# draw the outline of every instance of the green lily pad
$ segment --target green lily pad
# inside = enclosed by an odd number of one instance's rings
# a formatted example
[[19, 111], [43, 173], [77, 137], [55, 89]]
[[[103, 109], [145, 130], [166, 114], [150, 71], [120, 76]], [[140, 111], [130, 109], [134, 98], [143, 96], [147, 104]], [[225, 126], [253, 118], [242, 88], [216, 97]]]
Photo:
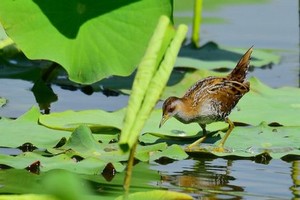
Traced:
[[[120, 161], [127, 161], [129, 153], [125, 154], [119, 149], [118, 143], [107, 144], [109, 143], [99, 143], [94, 136], [98, 136], [102, 134], [93, 134], [87, 125], [77, 125], [72, 134], [68, 132], [59, 130], [51, 129], [42, 126], [37, 123], [40, 116], [39, 110], [34, 106], [32, 109], [16, 120], [1, 119], [0, 126], [4, 131], [0, 136], [1, 142], [0, 147], [17, 147], [28, 141], [40, 149], [33, 152], [28, 152], [22, 153], [16, 156], [4, 155], [0, 155], [1, 160], [0, 164], [12, 167], [18, 169], [23, 169], [38, 161], [41, 165], [40, 170], [44, 172], [55, 169], [63, 169], [74, 172], [84, 174], [100, 174], [109, 162], [113, 165], [115, 170], [119, 172], [123, 171], [125, 167]], [[151, 160], [157, 159], [161, 157], [168, 157], [174, 159], [183, 159], [187, 157], [186, 153], [182, 149], [178, 147], [175, 155], [170, 153], [174, 147], [169, 147], [165, 142], [156, 144], [144, 146], [138, 146], [138, 150], [136, 158], [145, 162]], [[106, 118], [114, 119], [115, 115], [121, 115], [117, 112], [108, 114], [103, 111], [100, 111], [110, 117]], [[68, 139], [62, 146], [56, 147], [63, 137]], [[60, 115], [65, 118], [65, 112]], [[25, 135], [22, 130], [28, 130]], [[47, 148], [47, 153], [41, 151]], [[119, 124], [123, 123], [120, 117]], [[84, 110], [82, 116], [86, 116]], [[15, 139], [11, 139], [13, 134]], [[57, 112], [54, 116], [58, 116]], [[76, 158], [80, 158], [78, 162]]]
[[72, 131], [76, 129], [80, 125], [85, 125], [89, 127], [94, 133], [100, 130], [113, 129], [121, 129], [122, 125], [123, 118], [125, 114], [125, 110], [124, 109], [114, 112], [108, 112], [101, 110], [92, 110], [76, 111], [70, 110], [58, 113], [52, 113], [49, 115], [41, 115], [38, 122], [50, 128], [61, 130], [65, 130]]
[[38, 124], [38, 119], [40, 115], [40, 111], [37, 107], [33, 107], [33, 108], [23, 115], [16, 120], [12, 120], [2, 119], [0, 121], [0, 127], [1, 131], [0, 138], [0, 147], [10, 147], [15, 148], [25, 143], [29, 142], [39, 148], [52, 148], [64, 137], [66, 138], [70, 136], [70, 132], [62, 131], [52, 130]]
[[230, 116], [232, 120], [241, 122], [253, 125], [257, 125], [264, 121], [268, 123], [278, 123], [285, 126], [300, 126], [300, 120], [298, 119], [300, 110], [300, 89], [292, 87], [284, 87], [275, 89], [271, 88], [264, 84], [256, 78], [250, 78], [250, 92], [243, 97], [238, 104], [237, 109], [234, 110]]
[[[47, 59], [61, 64], [67, 71], [71, 80], [76, 82], [85, 83], [91, 83], [113, 74], [118, 75], [129, 75], [135, 68], [142, 56], [159, 17], [163, 15], [171, 16], [172, 10], [172, 4], [170, 0], [147, 0], [139, 1], [133, 0], [124, 2], [120, 0], [112, 2], [108, 0], [98, 1], [59, 0], [53, 1], [43, 1], [39, 0], [22, 2], [18, 1], [2, 0], [0, 10], [0, 20], [8, 35], [15, 41], [18, 46], [26, 55], [29, 59]], [[32, 41], [34, 37], [35, 42]]]
[[[201, 145], [193, 149], [192, 148], [192, 152], [202, 152], [211, 153], [218, 156], [229, 156], [250, 157], [254, 157], [263, 154], [267, 154], [276, 159], [281, 158], [287, 155], [300, 155], [300, 138], [298, 135], [300, 128], [299, 126], [295, 127], [273, 127], [269, 126], [265, 123], [261, 123], [261, 124], [257, 126], [239, 127], [235, 127], [229, 137], [225, 144], [225, 152], [221, 153], [213, 150], [220, 139], [220, 135], [214, 135], [215, 145]], [[224, 135], [223, 133], [220, 134]]]
[[[226, 68], [233, 69], [236, 65], [239, 60], [246, 51], [248, 49], [246, 48], [243, 49], [239, 48], [219, 47], [216, 43], [210, 42], [197, 49], [190, 45], [183, 47], [176, 62], [175, 67], [185, 67], [197, 69], [211, 69]], [[255, 49], [251, 57], [251, 66], [260, 67], [273, 63], [278, 64], [281, 58], [273, 52], [269, 50], [265, 50]]]

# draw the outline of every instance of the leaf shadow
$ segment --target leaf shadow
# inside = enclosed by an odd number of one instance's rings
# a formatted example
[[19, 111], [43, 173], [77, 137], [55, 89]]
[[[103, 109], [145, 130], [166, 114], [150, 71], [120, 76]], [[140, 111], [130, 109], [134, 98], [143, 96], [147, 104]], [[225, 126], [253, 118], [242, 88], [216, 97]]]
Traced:
[[140, 0], [128, 0], [130, 1], [117, 0], [113, 1], [113, 3], [109, 0], [93, 1], [95, 0], [66, 0], [54, 1], [34, 0], [33, 2], [37, 4], [45, 15], [49, 20], [52, 24], [60, 33], [69, 38], [76, 38], [77, 35], [81, 26], [86, 22], [101, 15], [103, 15], [124, 6], [125, 6], [136, 2]]
[[[186, 57], [193, 58], [206, 61], [227, 61], [238, 62], [238, 61], [243, 55], [243, 53], [238, 53], [228, 50], [219, 48], [218, 44], [214, 42], [210, 41], [205, 44], [199, 48], [195, 48], [192, 43], [182, 47], [180, 52], [179, 55], [181, 57]], [[252, 58], [252, 60], [257, 60], [256, 58]]]

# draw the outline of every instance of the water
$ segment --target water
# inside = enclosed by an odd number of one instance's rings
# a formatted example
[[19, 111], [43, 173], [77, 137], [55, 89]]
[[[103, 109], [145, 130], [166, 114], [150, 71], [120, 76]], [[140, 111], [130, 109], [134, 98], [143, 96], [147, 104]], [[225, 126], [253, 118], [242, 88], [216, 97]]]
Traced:
[[298, 183], [299, 181], [299, 161], [294, 161], [290, 163], [280, 160], [272, 160], [267, 164], [262, 164], [249, 160], [229, 160], [221, 158], [214, 159], [196, 158], [186, 160], [184, 161], [179, 161], [163, 166], [152, 166], [152, 169], [159, 170], [163, 179], [159, 184], [160, 187], [183, 192], [188, 193], [196, 199], [242, 199], [290, 199], [294, 197], [299, 197], [300, 188]]
[[[260, 163], [250, 160], [234, 160], [219, 158], [193, 157], [186, 160], [178, 161], [164, 165], [151, 163], [150, 169], [160, 171], [161, 181], [156, 183], [158, 187], [190, 194], [196, 199], [293, 199], [300, 198], [299, 178], [300, 160], [287, 161], [274, 159]], [[207, 16], [219, 17], [225, 20], [227, 24], [204, 24], [201, 28], [201, 45], [209, 41], [214, 41], [223, 46], [229, 46], [242, 47], [246, 49], [252, 45], [256, 48], [276, 49], [283, 58], [279, 64], [266, 69], [257, 69], [249, 74], [259, 77], [264, 82], [272, 87], [299, 86], [299, 30], [298, 1], [294, 0], [281, 1], [273, 0], [263, 4], [237, 5], [226, 6], [217, 10], [204, 10], [202, 15]], [[107, 97], [98, 92], [88, 96], [79, 91], [68, 91], [56, 86], [51, 87], [60, 99], [51, 105], [51, 111], [94, 109], [116, 110], [125, 106], [128, 100], [128, 96]], [[4, 79], [0, 79], [0, 94], [9, 99], [8, 105], [0, 110], [0, 116], [17, 117], [27, 111], [32, 105], [36, 104], [34, 96], [31, 91], [33, 84], [27, 81]], [[174, 15], [181, 16], [188, 11], [181, 11]]]
[[282, 57], [281, 61], [278, 65], [274, 65], [269, 69], [257, 69], [253, 72], [249, 74], [258, 77], [265, 83], [273, 87], [288, 86], [299, 86], [299, 29], [298, 0], [292, 0], [282, 1], [278, 0], [273, 0], [262, 4], [242, 5], [238, 5], [227, 6], [219, 10], [215, 11], [204, 12], [203, 15], [223, 18], [228, 23], [224, 24], [212, 24], [210, 25], [204, 24], [201, 29], [202, 39], [201, 43], [205, 43], [208, 41], [214, 41], [224, 46], [233, 46], [247, 48], [254, 45], [254, 54], [255, 52], [255, 48], [276, 49]]

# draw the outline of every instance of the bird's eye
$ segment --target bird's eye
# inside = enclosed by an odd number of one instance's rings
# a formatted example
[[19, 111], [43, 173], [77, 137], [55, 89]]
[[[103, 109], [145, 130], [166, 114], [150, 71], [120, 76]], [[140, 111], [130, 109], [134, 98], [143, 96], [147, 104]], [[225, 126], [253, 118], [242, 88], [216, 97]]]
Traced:
[[175, 110], [175, 107], [169, 107], [168, 112], [171, 113]]

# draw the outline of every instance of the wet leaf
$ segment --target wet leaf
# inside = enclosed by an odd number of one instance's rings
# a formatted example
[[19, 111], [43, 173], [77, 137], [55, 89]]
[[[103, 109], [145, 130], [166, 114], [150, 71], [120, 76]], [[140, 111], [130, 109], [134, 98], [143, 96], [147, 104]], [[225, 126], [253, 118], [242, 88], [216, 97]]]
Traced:
[[194, 152], [203, 152], [210, 153], [214, 154], [218, 156], [229, 156], [250, 157], [254, 157], [263, 154], [267, 154], [276, 159], [281, 158], [286, 155], [300, 155], [300, 138], [298, 135], [300, 128], [299, 126], [295, 127], [270, 127], [266, 123], [262, 123], [257, 126], [239, 127], [235, 127], [229, 137], [225, 144], [225, 148], [226, 152], [222, 153], [213, 150], [220, 140], [220, 135], [224, 136], [226, 134], [221, 132], [213, 136], [215, 143], [214, 145], [207, 145], [203, 144], [196, 148], [191, 150]]
[[[193, 48], [191, 44], [182, 48], [178, 58], [175, 65], [177, 67], [185, 67], [197, 69], [211, 69], [226, 68], [233, 69], [236, 65], [239, 60], [242, 56], [247, 48], [243, 49], [238, 48], [220, 47], [215, 43], [210, 42], [199, 48]], [[255, 49], [251, 57], [251, 66], [260, 67], [270, 64], [275, 63], [279, 63], [280, 57], [269, 50], [265, 50]]]
[[[1, 22], [9, 35], [30, 59], [46, 59], [54, 61], [60, 64], [68, 71], [70, 79], [76, 82], [87, 83], [92, 83], [112, 74], [121, 75], [129, 75], [135, 68], [143, 54], [146, 46], [159, 17], [163, 15], [171, 16], [172, 8], [171, 1], [167, 0], [121, 1], [112, 2], [108, 0], [95, 2], [89, 1], [80, 2], [73, 0], [43, 1], [37, 0], [24, 2], [7, 0], [3, 0], [1, 4], [0, 13]], [[34, 37], [35, 42], [32, 41]]]
[[251, 85], [250, 88], [250, 92], [243, 97], [238, 104], [236, 109], [231, 113], [230, 118], [235, 121], [242, 122], [249, 124], [257, 125], [264, 121], [269, 124], [275, 122], [282, 125], [287, 126], [300, 126], [299, 114], [300, 112], [300, 89], [291, 87], [284, 87], [275, 89], [268, 86], [264, 84], [259, 80], [255, 78], [251, 78], [250, 81]]
[[175, 160], [182, 160], [188, 157], [188, 155], [186, 154], [181, 146], [174, 144], [164, 150], [155, 154], [151, 157], [151, 160], [156, 160], [160, 158], [165, 157]]
[[[91, 157], [78, 162], [71, 157], [66, 154], [62, 154], [51, 157], [46, 157], [39, 154], [30, 152], [27, 152], [14, 157], [10, 156], [0, 155], [1, 160], [1, 164], [7, 165], [17, 169], [23, 169], [35, 162], [39, 161], [41, 166], [40, 167], [41, 172], [43, 172], [55, 169], [62, 169], [76, 173], [87, 174], [101, 174], [102, 170], [103, 170], [107, 163], [99, 158]], [[124, 170], [124, 167], [120, 164], [115, 164], [118, 171]]]
[[0, 128], [1, 132], [0, 137], [0, 146], [5, 147], [11, 147], [16, 148], [25, 143], [29, 142], [35, 146], [39, 148], [51, 148], [55, 146], [63, 137], [69, 137], [71, 133], [64, 131], [59, 131], [50, 129], [40, 125], [37, 122], [40, 115], [39, 109], [36, 107], [34, 107], [25, 114], [21, 116], [16, 120], [12, 120], [2, 119], [0, 121]]
[[113, 129], [113, 128], [117, 129], [121, 129], [122, 125], [122, 121], [125, 113], [124, 109], [114, 112], [108, 112], [101, 110], [90, 110], [76, 111], [70, 110], [58, 113], [52, 113], [49, 115], [40, 115], [39, 122], [44, 125], [51, 128], [72, 131], [76, 129], [80, 125], [84, 125], [88, 126], [91, 130], [96, 132], [102, 130]]

